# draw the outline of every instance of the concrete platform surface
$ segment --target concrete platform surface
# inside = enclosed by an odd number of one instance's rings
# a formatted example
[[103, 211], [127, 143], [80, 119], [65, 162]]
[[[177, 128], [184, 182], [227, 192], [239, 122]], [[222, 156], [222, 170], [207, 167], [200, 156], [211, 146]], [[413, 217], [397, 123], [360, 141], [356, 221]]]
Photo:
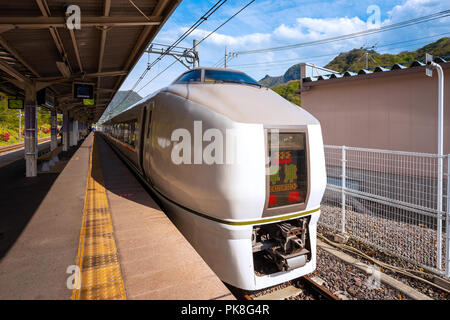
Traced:
[[25, 178], [23, 174], [25, 169], [23, 158], [0, 168], [0, 200], [2, 207], [0, 214], [0, 299], [71, 299], [73, 291], [66, 286], [70, 275], [67, 268], [76, 264], [88, 180], [91, 150], [98, 150], [100, 155], [94, 158], [92, 165], [99, 161], [108, 204], [110, 210], [127, 299], [234, 299], [234, 297], [161, 210], [137, 179], [99, 135], [90, 134], [80, 145], [61, 155], [61, 160], [52, 172], [43, 173], [34, 178]]
[[89, 162], [90, 150], [92, 146], [93, 136], [89, 135], [80, 146], [70, 148], [69, 152], [63, 153], [60, 158], [60, 172], [41, 174], [34, 178], [24, 178], [25, 160], [19, 160], [0, 168], [0, 202], [2, 206], [0, 213], [0, 299], [71, 299], [72, 290], [67, 289], [66, 282], [69, 276], [66, 272], [68, 266], [74, 265], [77, 252]]
[[163, 212], [136, 178], [98, 133], [96, 137], [100, 153], [104, 179], [111, 212], [114, 230], [125, 288], [128, 299], [234, 299], [234, 297]]

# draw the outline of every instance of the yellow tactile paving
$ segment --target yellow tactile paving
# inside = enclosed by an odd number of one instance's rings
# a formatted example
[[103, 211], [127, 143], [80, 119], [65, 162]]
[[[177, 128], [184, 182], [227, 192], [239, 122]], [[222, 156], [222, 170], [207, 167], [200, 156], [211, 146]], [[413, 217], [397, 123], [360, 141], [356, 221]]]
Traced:
[[117, 252], [117, 248], [113, 234], [114, 230], [112, 223], [107, 196], [104, 186], [102, 172], [99, 161], [97, 146], [94, 141], [90, 157], [89, 172], [87, 184], [78, 252], [77, 260], [77, 264], [81, 272], [81, 289], [73, 289], [72, 300], [97, 300], [126, 299], [125, 291], [119, 262]]

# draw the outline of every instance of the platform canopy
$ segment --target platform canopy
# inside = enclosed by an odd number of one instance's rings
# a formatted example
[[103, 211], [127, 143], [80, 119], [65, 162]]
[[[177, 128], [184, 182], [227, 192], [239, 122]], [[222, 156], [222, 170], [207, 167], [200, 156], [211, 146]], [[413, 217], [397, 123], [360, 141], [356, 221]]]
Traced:
[[[87, 122], [96, 122], [100, 117], [123, 82], [146, 48], [181, 1], [180, 0], [11, 0], [0, 2], [0, 91], [18, 98], [25, 98], [25, 89], [31, 86], [37, 90], [47, 87], [56, 99], [56, 108], [61, 112], [70, 111], [71, 117]], [[81, 100], [73, 98], [73, 82], [81, 82], [94, 84], [94, 106], [85, 106]], [[74, 4], [80, 8], [80, 29], [77, 30], [76, 7], [67, 8]], [[70, 25], [75, 29], [70, 29], [67, 24], [68, 18]]]

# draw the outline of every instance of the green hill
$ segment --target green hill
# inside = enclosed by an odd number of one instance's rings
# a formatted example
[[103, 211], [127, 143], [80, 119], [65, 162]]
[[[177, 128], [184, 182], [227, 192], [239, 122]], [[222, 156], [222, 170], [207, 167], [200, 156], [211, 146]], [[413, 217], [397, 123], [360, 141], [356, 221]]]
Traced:
[[[450, 37], [445, 37], [436, 41], [414, 51], [406, 51], [395, 54], [380, 54], [373, 50], [368, 50], [369, 55], [368, 64], [368, 68], [373, 68], [377, 66], [382, 66], [391, 65], [397, 63], [408, 63], [417, 60], [425, 60], [425, 53], [429, 53], [435, 56], [445, 57], [450, 55]], [[354, 49], [347, 52], [341, 53], [328, 63], [325, 67], [339, 72], [359, 70], [365, 68], [366, 58], [365, 60], [366, 51], [362, 49]], [[282, 76], [272, 77], [267, 75], [259, 81], [262, 85], [270, 87], [275, 87], [293, 80], [298, 80], [300, 77], [300, 64], [295, 64], [288, 69]]]
[[117, 114], [121, 112], [130, 106], [142, 99], [142, 98], [139, 94], [133, 91], [127, 90], [129, 91], [118, 91], [113, 98], [99, 121], [101, 122], [106, 119], [108, 113], [108, 117], [112, 117]]
[[299, 89], [299, 81], [292, 80], [294, 81], [289, 81], [288, 83], [284, 83], [275, 87], [272, 88], [273, 92], [274, 91], [289, 101], [300, 106], [301, 106], [301, 96], [297, 93], [294, 92]]
[[[113, 110], [114, 115], [115, 114], [119, 113], [124, 110], [128, 107], [142, 99], [142, 97], [137, 93], [133, 91], [118, 91], [115, 95], [113, 99], [111, 101], [109, 105], [109, 110]], [[122, 100], [126, 97], [124, 101]]]
[[[380, 54], [373, 50], [368, 50], [368, 68], [373, 68], [379, 66], [384, 66], [399, 63], [409, 63], [415, 60], [425, 60], [425, 53], [429, 53], [435, 56], [446, 56], [450, 55], [450, 38], [446, 37], [425, 46], [414, 51], [406, 51], [396, 54]], [[327, 64], [325, 67], [336, 71], [343, 72], [348, 70], [352, 71], [357, 70], [364, 69], [366, 62], [366, 51], [361, 49], [354, 49], [350, 51], [340, 54]]]

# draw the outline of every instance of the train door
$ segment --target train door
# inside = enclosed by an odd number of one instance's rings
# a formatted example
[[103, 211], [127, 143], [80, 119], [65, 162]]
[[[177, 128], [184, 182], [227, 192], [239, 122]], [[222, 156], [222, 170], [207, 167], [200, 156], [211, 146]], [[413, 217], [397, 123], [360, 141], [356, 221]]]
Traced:
[[151, 145], [152, 145], [151, 138], [151, 127], [152, 114], [154, 110], [155, 103], [154, 101], [150, 101], [150, 102], [146, 107], [146, 113], [145, 130], [143, 130], [144, 137], [143, 138], [144, 143], [143, 144], [143, 154], [142, 163], [144, 172], [147, 179], [150, 180], [150, 174], [149, 170], [150, 164], [149, 165], [150, 157], [150, 153], [152, 148]]

